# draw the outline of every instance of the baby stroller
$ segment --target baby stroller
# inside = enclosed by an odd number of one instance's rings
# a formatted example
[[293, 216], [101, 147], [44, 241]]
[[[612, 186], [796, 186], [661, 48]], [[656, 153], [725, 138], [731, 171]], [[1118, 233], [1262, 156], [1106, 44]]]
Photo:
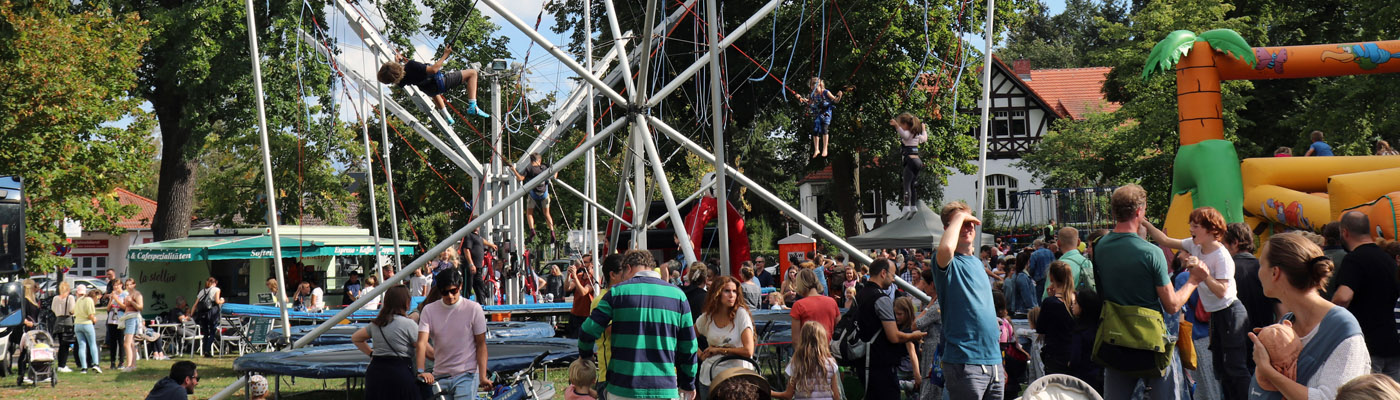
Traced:
[[36, 384], [47, 380], [52, 388], [57, 385], [58, 379], [56, 368], [54, 364], [56, 344], [52, 335], [47, 331], [40, 329], [35, 329], [24, 334], [21, 339], [19, 349], [19, 357], [20, 365], [27, 365], [16, 378], [17, 385], [22, 385], [27, 377]]

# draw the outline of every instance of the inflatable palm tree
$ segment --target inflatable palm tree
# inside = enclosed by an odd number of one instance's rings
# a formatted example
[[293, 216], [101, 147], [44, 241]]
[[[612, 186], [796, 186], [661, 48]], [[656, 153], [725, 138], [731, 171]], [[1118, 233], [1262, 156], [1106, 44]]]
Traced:
[[1180, 220], [1195, 207], [1210, 206], [1220, 211], [1228, 222], [1243, 222], [1243, 186], [1240, 173], [1239, 159], [1231, 142], [1224, 140], [1222, 112], [1221, 81], [1215, 58], [1215, 52], [1229, 54], [1252, 67], [1257, 63], [1251, 47], [1237, 32], [1226, 29], [1216, 29], [1197, 35], [1190, 31], [1180, 30], [1172, 32], [1154, 46], [1147, 59], [1142, 76], [1146, 80], [1154, 73], [1175, 68], [1177, 79], [1178, 116], [1180, 145], [1174, 165], [1173, 188], [1174, 198], [1168, 214], [1168, 220]]

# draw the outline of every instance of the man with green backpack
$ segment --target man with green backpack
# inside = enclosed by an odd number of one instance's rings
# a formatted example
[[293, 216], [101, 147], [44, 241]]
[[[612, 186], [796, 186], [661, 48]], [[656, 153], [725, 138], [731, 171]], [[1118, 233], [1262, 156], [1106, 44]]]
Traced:
[[1101, 262], [1096, 270], [1098, 287], [1104, 303], [1101, 322], [1093, 348], [1093, 360], [1105, 367], [1104, 399], [1125, 399], [1131, 397], [1139, 380], [1147, 387], [1147, 399], [1180, 399], [1184, 379], [1174, 347], [1177, 323], [1174, 310], [1180, 310], [1207, 271], [1198, 263], [1193, 265], [1190, 280], [1179, 289], [1173, 290], [1164, 253], [1161, 249], [1145, 240], [1139, 235], [1140, 222], [1145, 213], [1147, 194], [1139, 185], [1129, 184], [1114, 190], [1110, 201], [1111, 211], [1117, 222], [1113, 231], [1099, 240], [1094, 249], [1095, 258]]
[[[1078, 247], [1080, 242], [1078, 229], [1071, 227], [1064, 227], [1057, 232], [1056, 241], [1064, 252], [1057, 261], [1064, 261], [1071, 266], [1071, 275], [1074, 280], [1074, 287], [1076, 291], [1083, 290], [1097, 291], [1095, 284], [1093, 263], [1079, 251]], [[1042, 291], [1041, 300], [1045, 299], [1046, 293]]]

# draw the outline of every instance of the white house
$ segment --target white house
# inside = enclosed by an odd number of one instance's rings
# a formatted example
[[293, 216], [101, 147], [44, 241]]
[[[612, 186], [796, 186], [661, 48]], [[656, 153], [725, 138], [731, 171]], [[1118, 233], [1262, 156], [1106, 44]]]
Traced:
[[[1035, 146], [1049, 131], [1054, 121], [1061, 118], [1083, 119], [1088, 112], [1116, 110], [1119, 105], [1105, 101], [1101, 88], [1111, 67], [1033, 70], [1027, 60], [1016, 61], [1014, 69], [993, 56], [991, 126], [988, 135], [986, 186], [989, 190], [987, 202], [991, 209], [1006, 221], [1018, 224], [1042, 224], [1055, 217], [1058, 208], [1057, 199], [1070, 188], [1046, 188], [1026, 170], [1015, 166], [1025, 152], [1033, 150]], [[818, 199], [825, 194], [832, 172], [829, 167], [799, 180], [800, 208], [804, 214], [821, 222], [820, 215], [831, 210], [822, 210]], [[863, 220], [868, 230], [900, 211], [899, 197], [885, 198], [881, 193], [869, 191], [862, 194]], [[983, 186], [978, 184], [978, 173], [969, 174], [956, 174], [948, 177], [948, 184], [943, 189], [944, 201], [962, 200], [975, 205], [977, 191]], [[963, 116], [980, 117], [982, 104], [978, 87], [978, 108], [963, 111]], [[980, 134], [979, 127], [967, 133], [977, 138]], [[812, 233], [804, 227], [803, 234]]]
[[107, 269], [115, 269], [119, 276], [124, 276], [128, 268], [127, 251], [131, 246], [151, 242], [153, 235], [150, 229], [157, 203], [153, 200], [141, 196], [121, 188], [117, 188], [116, 193], [121, 204], [138, 206], [139, 210], [134, 215], [122, 219], [116, 224], [125, 231], [118, 235], [102, 232], [83, 230], [79, 236], [71, 239], [71, 251], [66, 255], [74, 260], [74, 266], [69, 270], [69, 274], [80, 276], [104, 276]]

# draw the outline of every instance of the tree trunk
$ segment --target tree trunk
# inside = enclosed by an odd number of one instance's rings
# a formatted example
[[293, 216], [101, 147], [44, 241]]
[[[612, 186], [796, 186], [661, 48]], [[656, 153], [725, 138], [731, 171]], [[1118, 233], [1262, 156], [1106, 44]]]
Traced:
[[190, 130], [182, 125], [183, 101], [166, 99], [157, 96], [152, 102], [160, 124], [162, 141], [162, 156], [159, 175], [158, 204], [152, 223], [152, 231], [155, 242], [186, 237], [190, 228], [196, 184], [195, 168], [198, 163], [186, 156], [191, 136]]
[[828, 193], [842, 219], [845, 230], [844, 235], [849, 237], [860, 234], [863, 229], [860, 216], [860, 186], [858, 182], [859, 174], [857, 166], [859, 162], [858, 154], [851, 152], [836, 152], [831, 155], [829, 159], [832, 166], [832, 180]]

